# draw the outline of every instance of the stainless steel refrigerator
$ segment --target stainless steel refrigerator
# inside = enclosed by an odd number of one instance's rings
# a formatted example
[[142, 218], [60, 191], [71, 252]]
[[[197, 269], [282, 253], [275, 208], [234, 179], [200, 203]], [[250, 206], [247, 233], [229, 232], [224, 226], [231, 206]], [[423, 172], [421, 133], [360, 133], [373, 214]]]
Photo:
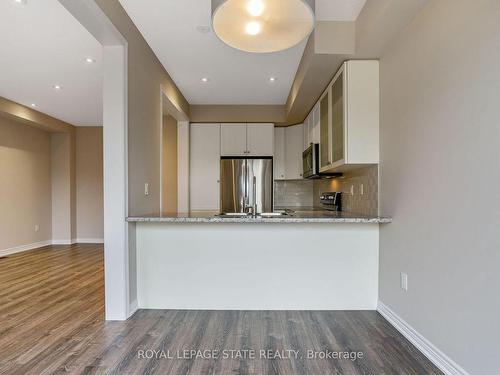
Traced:
[[273, 171], [272, 158], [227, 158], [221, 158], [221, 178], [220, 182], [221, 192], [221, 213], [240, 212], [247, 212], [255, 207], [258, 213], [265, 212], [272, 212], [273, 208]]

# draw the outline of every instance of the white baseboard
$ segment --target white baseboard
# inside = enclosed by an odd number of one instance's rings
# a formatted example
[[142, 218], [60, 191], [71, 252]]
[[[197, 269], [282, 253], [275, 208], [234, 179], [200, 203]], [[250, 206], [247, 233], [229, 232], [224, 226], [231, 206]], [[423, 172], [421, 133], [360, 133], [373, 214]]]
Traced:
[[100, 244], [104, 243], [104, 239], [102, 238], [78, 238], [74, 240], [76, 242], [74, 243], [91, 244]]
[[53, 244], [52, 243], [51, 239], [46, 241], [42, 241], [25, 245], [18, 246], [10, 248], [0, 250], [0, 256], [4, 256], [13, 254], [30, 250], [46, 246]]
[[100, 238], [82, 238], [84, 239], [62, 240], [48, 240], [14, 247], [5, 249], [0, 249], [0, 256], [5, 256], [38, 248], [50, 245], [71, 245], [77, 243], [87, 244], [85, 243], [94, 244], [100, 244], [104, 243], [104, 239]]
[[71, 245], [76, 243], [76, 240], [52, 240], [51, 244], [54, 245]]
[[437, 367], [444, 373], [447, 375], [469, 375], [467, 372], [440, 350], [414, 329], [381, 301], [379, 301], [378, 304], [377, 311], [421, 352]]

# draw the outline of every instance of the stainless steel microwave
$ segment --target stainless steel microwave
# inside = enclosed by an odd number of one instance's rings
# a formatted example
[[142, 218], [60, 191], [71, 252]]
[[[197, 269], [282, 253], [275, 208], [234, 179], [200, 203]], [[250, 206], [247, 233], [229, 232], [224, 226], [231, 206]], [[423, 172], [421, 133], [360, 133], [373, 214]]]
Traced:
[[320, 159], [319, 144], [313, 142], [303, 153], [303, 177], [307, 179], [316, 179], [324, 177], [333, 176], [340, 176], [340, 173], [320, 173], [319, 170]]

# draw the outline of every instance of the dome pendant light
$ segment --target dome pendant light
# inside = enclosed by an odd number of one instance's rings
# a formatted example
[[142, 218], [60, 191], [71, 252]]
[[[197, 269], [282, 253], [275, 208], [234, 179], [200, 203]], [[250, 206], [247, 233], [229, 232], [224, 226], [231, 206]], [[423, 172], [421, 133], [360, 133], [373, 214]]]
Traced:
[[314, 12], [309, 4], [309, 0], [212, 0], [212, 24], [214, 32], [223, 42], [232, 47], [243, 51], [255, 53], [267, 53], [280, 51], [293, 47], [309, 36], [314, 27]]

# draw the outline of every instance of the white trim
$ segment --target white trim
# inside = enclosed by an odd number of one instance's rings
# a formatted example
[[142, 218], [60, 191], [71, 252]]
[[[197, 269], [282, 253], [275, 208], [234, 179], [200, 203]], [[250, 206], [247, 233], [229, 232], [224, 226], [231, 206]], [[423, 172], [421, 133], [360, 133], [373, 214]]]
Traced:
[[102, 238], [77, 238], [76, 240], [75, 238], [75, 243], [90, 244], [102, 244], [104, 243], [104, 239]]
[[138, 301], [136, 298], [135, 300], [131, 302], [129, 306], [128, 317], [131, 317], [138, 309]]
[[50, 244], [55, 245], [71, 245], [76, 243], [76, 239], [68, 240], [62, 240], [56, 239], [58, 240], [52, 240]]
[[421, 352], [436, 366], [446, 375], [469, 375], [466, 371], [419, 333], [382, 302], [378, 301], [377, 311]]
[[130, 303], [129, 268], [129, 243], [128, 224], [125, 220], [128, 213], [128, 189], [127, 108], [127, 46], [114, 45], [103, 47], [104, 74], [103, 85], [103, 106], [104, 174], [104, 227], [105, 249], [104, 255], [105, 267], [105, 320], [126, 320]]
[[164, 124], [164, 119], [165, 113], [164, 115], [163, 95], [163, 91], [160, 87], [160, 104], [161, 108], [160, 129], [160, 137], [159, 135], [160, 143], [160, 169], [159, 173], [160, 179], [160, 213], [163, 214], [164, 210], [163, 203], [164, 199], [163, 195], [163, 177], [164, 179], [163, 170], [163, 166], [164, 162], [163, 157], [164, 156], [163, 152], [164, 144], [163, 140]]
[[52, 241], [48, 240], [44, 241], [42, 241], [25, 245], [22, 245], [9, 248], [0, 250], [0, 256], [5, 256], [17, 253], [35, 249], [47, 246], [52, 244]]

